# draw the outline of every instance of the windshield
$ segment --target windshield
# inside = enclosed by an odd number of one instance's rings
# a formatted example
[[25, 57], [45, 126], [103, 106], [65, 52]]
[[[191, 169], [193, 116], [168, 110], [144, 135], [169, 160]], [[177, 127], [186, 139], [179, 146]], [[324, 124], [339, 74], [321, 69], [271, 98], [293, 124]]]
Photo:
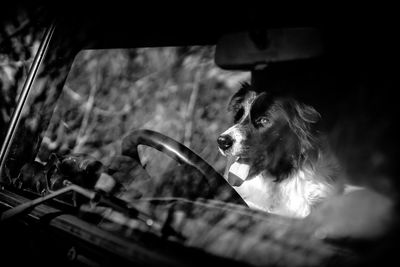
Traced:
[[[270, 113], [263, 113], [260, 103], [264, 104], [265, 94], [255, 97], [255, 91], [249, 93], [245, 91], [251, 79], [249, 71], [226, 71], [216, 66], [214, 60], [215, 46], [187, 46], [182, 47], [159, 47], [124, 49], [82, 50], [76, 55], [66, 78], [54, 82], [61, 84], [59, 88], [38, 78], [23, 112], [21, 121], [2, 173], [1, 181], [25, 193], [32, 193], [35, 197], [52, 194], [71, 184], [101, 193], [106, 207], [93, 205], [76, 195], [58, 198], [60, 203], [79, 208], [81, 217], [105, 230], [140, 243], [144, 237], [136, 232], [153, 233], [192, 248], [199, 248], [216, 255], [253, 264], [271, 264], [279, 266], [298, 265], [316, 266], [337, 256], [349, 252], [345, 249], [339, 251], [319, 237], [313, 221], [301, 220], [281, 216], [290, 209], [285, 207], [271, 211], [259, 207], [233, 204], [214, 194], [213, 181], [220, 176], [223, 181], [216, 183], [233, 192], [237, 192], [228, 184], [231, 173], [243, 180], [259, 176], [241, 173], [251, 157], [255, 163], [276, 163], [278, 171], [286, 171], [288, 166], [280, 162], [273, 162], [274, 155], [280, 156], [290, 152], [290, 159], [305, 160], [295, 152], [297, 136], [304, 137], [305, 148], [313, 142], [304, 131], [320, 117], [313, 107], [297, 105], [284, 114], [279, 113], [288, 102], [278, 102], [272, 106]], [[219, 138], [237, 123], [244, 125], [258, 114], [260, 118], [251, 122], [252, 131], [261, 134], [252, 139], [254, 155], [234, 154], [225, 140]], [[271, 181], [274, 191], [249, 193], [245, 187], [240, 193], [252, 201], [253, 195], [262, 196], [253, 203], [263, 203], [263, 197], [273, 195], [268, 201], [271, 210], [278, 206], [277, 200], [285, 199], [285, 190], [279, 191]], [[271, 134], [272, 141], [264, 142], [260, 125], [269, 125], [274, 119], [277, 123]], [[286, 187], [295, 197], [307, 191], [295, 182]], [[294, 83], [275, 81], [268, 75], [270, 88], [293, 87]], [[328, 206], [313, 218], [317, 221], [334, 214]], [[293, 114], [288, 112], [300, 113], [286, 128], [279, 123]], [[307, 173], [326, 166], [317, 162], [315, 169], [303, 169], [297, 177], [305, 177]], [[303, 199], [285, 200], [300, 210]], [[311, 211], [305, 209], [296, 217], [306, 217]], [[321, 185], [316, 183], [308, 187], [313, 190]], [[233, 154], [234, 163], [224, 156]], [[366, 216], [371, 216], [367, 210], [360, 210]], [[235, 137], [239, 142], [242, 137], [240, 132]], [[347, 206], [340, 201], [334, 205]], [[359, 210], [358, 208], [350, 207], [351, 212]], [[192, 168], [195, 161], [200, 168]], [[297, 93], [304, 89], [299, 84]], [[314, 159], [315, 154], [309, 152], [310, 158]], [[269, 252], [269, 257], [264, 257], [265, 251]], [[235, 166], [241, 170], [234, 173]], [[345, 190], [342, 184], [338, 191]], [[282, 138], [290, 141], [281, 143]], [[305, 82], [312, 76], [305, 76]], [[322, 103], [329, 108], [330, 103]], [[326, 91], [318, 90], [320, 95]], [[368, 226], [362, 226], [369, 232]]]
[[[52, 152], [64, 153], [69, 152], [90, 154], [106, 164], [110, 162], [111, 157], [120, 154], [120, 141], [128, 132], [138, 129], [151, 129], [164, 134], [184, 144], [203, 157], [218, 170], [223, 170], [225, 160], [217, 154], [216, 140], [221, 131], [228, 126], [229, 121], [226, 108], [230, 97], [238, 87], [240, 82], [249, 78], [249, 72], [227, 72], [216, 67], [213, 60], [214, 47], [209, 47], [180, 47], [101, 50], [88, 50], [78, 53], [69, 74], [49, 127], [42, 147]], [[143, 165], [152, 160], [159, 163], [157, 174], [169, 164], [145, 154], [141, 156]]]
[[[218, 171], [223, 173], [226, 161], [218, 151], [216, 143], [217, 138], [228, 126], [227, 105], [230, 98], [241, 82], [249, 77], [249, 72], [225, 71], [215, 66], [213, 58], [214, 46], [194, 47], [175, 47], [101, 50], [83, 50], [76, 56], [39, 149], [36, 161], [47, 163], [51, 154], [61, 157], [68, 155], [85, 155], [90, 159], [99, 161], [104, 166], [109, 166], [120, 160], [122, 155], [122, 140], [131, 132], [141, 129], [149, 129], [163, 134], [185, 145], [203, 158]], [[168, 176], [176, 167], [176, 162], [164, 154], [146, 146], [139, 146], [140, 163], [146, 167], [147, 172], [155, 181], [172, 182]], [[174, 174], [185, 175], [186, 170]]]

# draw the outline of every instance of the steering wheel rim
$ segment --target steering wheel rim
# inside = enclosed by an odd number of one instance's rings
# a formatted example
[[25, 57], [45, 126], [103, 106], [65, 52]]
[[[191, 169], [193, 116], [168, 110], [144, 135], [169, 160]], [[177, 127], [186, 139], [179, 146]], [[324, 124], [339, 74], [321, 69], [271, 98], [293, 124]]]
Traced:
[[167, 136], [155, 131], [144, 129], [139, 130], [135, 130], [125, 137], [122, 142], [122, 155], [128, 156], [136, 160], [141, 163], [138, 152], [138, 145], [145, 145], [156, 149], [164, 153], [181, 164], [186, 164], [195, 168], [205, 177], [210, 187], [212, 196], [218, 196], [218, 200], [222, 200], [228, 202], [247, 206], [246, 202], [241, 197], [221, 175], [210, 165], [207, 162], [194, 152], [184, 145]]

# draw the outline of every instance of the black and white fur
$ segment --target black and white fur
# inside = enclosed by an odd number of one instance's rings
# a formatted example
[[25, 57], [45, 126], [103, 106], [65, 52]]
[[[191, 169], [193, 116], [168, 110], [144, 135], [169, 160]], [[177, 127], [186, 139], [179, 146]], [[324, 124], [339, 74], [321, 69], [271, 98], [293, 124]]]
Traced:
[[299, 102], [292, 98], [274, 93], [260, 92], [248, 84], [243, 84], [239, 91], [232, 97], [228, 108], [233, 114], [235, 124], [218, 137], [219, 150], [224, 156], [233, 157], [239, 162], [249, 165], [250, 169], [248, 176], [242, 184], [234, 187], [249, 205], [269, 212], [294, 217], [306, 217], [319, 204], [329, 197], [342, 193], [344, 189], [343, 183], [338, 179], [340, 167], [336, 159], [329, 149], [323, 135], [317, 132], [315, 125], [320, 119], [320, 114], [312, 107]]

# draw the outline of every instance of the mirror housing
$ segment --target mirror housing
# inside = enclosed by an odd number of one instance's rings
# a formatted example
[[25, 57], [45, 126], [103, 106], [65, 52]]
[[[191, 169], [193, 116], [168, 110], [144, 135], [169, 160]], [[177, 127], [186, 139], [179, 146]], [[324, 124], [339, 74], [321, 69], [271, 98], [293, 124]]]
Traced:
[[267, 65], [271, 63], [299, 60], [312, 58], [320, 56], [323, 52], [322, 38], [319, 30], [315, 28], [309, 28], [285, 28], [260, 30], [249, 32], [238, 32], [225, 35], [220, 38], [216, 46], [215, 61], [218, 66], [224, 69], [237, 70], [253, 70], [259, 65]]

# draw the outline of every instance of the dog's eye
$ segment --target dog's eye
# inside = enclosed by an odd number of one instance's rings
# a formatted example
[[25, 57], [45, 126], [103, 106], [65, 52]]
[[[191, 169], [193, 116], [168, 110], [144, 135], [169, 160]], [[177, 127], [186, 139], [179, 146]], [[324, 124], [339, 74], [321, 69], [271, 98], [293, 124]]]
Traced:
[[270, 122], [270, 120], [266, 117], [260, 117], [255, 120], [255, 125], [259, 127], [263, 127], [267, 126]]

